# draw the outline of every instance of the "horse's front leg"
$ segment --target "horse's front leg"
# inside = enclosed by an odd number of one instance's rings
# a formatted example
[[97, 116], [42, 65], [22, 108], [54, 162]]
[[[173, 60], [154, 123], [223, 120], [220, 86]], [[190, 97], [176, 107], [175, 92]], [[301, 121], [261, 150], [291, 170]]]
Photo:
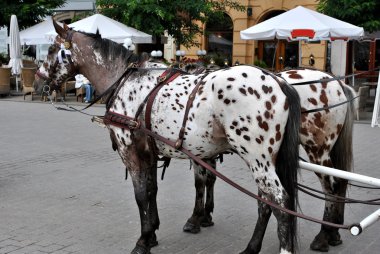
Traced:
[[159, 218], [157, 204], [157, 194], [158, 190], [157, 181], [157, 162], [154, 162], [154, 165], [150, 168], [148, 178], [148, 190], [147, 188], [148, 196], [148, 200], [149, 208], [148, 210], [150, 215], [149, 219], [153, 230], [152, 234], [149, 240], [149, 247], [153, 247], [159, 244], [156, 237], [155, 230], [158, 230], [159, 228], [160, 223]]
[[[334, 228], [329, 226], [322, 225], [320, 231], [311, 244], [310, 247], [313, 250], [325, 252], [329, 250], [329, 245], [336, 246], [342, 244], [342, 240], [338, 231], [338, 228]], [[324, 176], [318, 175], [321, 182], [324, 192], [335, 196], [346, 197], [347, 181], [343, 179], [339, 179], [328, 176]], [[325, 206], [323, 218], [324, 221], [340, 224], [344, 224], [344, 212], [345, 204], [342, 202], [338, 202], [326, 201]], [[330, 196], [326, 196], [326, 198], [334, 200], [334, 198]]]
[[139, 210], [141, 226], [141, 235], [134, 248], [131, 253], [134, 254], [146, 254], [150, 253], [150, 247], [157, 245], [155, 231], [159, 226], [159, 221], [156, 202], [157, 188], [157, 161], [152, 154], [143, 151], [133, 144], [127, 148], [123, 160], [132, 179], [134, 189], [135, 197]]

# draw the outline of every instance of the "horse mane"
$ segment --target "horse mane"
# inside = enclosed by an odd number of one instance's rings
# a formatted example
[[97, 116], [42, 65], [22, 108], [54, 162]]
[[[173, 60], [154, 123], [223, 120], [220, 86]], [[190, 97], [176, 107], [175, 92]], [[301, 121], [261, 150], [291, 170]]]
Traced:
[[127, 65], [130, 63], [136, 62], [140, 62], [141, 60], [140, 56], [128, 50], [121, 44], [115, 42], [111, 40], [104, 38], [103, 39], [99, 33], [98, 29], [96, 33], [79, 32], [93, 39], [94, 41], [93, 45], [94, 49], [99, 49], [100, 53], [105, 57], [108, 59], [113, 60], [117, 58], [120, 58], [125, 59], [124, 60]]

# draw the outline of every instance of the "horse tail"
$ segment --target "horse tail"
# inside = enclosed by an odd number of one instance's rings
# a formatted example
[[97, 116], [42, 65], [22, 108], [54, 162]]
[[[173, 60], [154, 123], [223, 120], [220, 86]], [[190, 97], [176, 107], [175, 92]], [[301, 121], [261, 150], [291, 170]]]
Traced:
[[[300, 142], [299, 133], [301, 114], [300, 99], [296, 90], [290, 84], [284, 84], [281, 89], [287, 97], [287, 102], [289, 106], [289, 114], [282, 143], [276, 159], [276, 172], [280, 180], [288, 195], [289, 199], [288, 208], [294, 211], [297, 211], [298, 199], [297, 189], [296, 187], [299, 164], [299, 146]], [[291, 249], [295, 251], [297, 248], [297, 216], [289, 216], [289, 224], [290, 228], [288, 238], [291, 242]]]
[[350, 87], [346, 85], [341, 85], [347, 98], [348, 103], [346, 103], [347, 109], [345, 120], [337, 140], [332, 149], [330, 153], [330, 157], [334, 168], [350, 172], [352, 171], [353, 153], [353, 125], [354, 121], [355, 109], [357, 105], [357, 100], [353, 100], [356, 94], [354, 90]]

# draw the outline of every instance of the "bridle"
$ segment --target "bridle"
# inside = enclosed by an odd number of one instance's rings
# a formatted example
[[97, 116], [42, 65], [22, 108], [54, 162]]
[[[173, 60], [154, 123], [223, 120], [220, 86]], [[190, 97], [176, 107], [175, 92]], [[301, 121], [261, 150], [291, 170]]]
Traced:
[[[72, 38], [75, 31], [70, 29], [68, 30], [67, 31], [67, 35], [64, 42], [64, 48], [62, 48], [58, 51], [56, 59], [49, 71], [49, 77], [50, 81], [52, 80], [52, 76], [56, 71], [59, 64], [65, 64], [64, 58], [65, 59], [67, 59], [69, 66], [67, 69], [68, 71], [68, 78], [74, 77], [78, 72], [78, 69], [74, 62], [72, 61], [70, 49], [72, 48]], [[62, 47], [56, 43], [54, 46], [57, 47]]]

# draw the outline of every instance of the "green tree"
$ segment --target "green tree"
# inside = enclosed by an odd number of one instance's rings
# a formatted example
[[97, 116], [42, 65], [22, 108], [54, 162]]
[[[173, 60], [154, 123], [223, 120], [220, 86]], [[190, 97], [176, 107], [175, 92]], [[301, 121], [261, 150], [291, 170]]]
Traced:
[[194, 39], [196, 35], [200, 35], [204, 32], [198, 22], [205, 23], [210, 17], [223, 19], [223, 13], [228, 9], [234, 9], [240, 11], [244, 11], [245, 7], [234, 1], [226, 0], [175, 0], [177, 1], [169, 0], [97, 0], [98, 11], [107, 16], [128, 25], [152, 35], [158, 36], [162, 35], [166, 30], [175, 39], [177, 46], [182, 45], [186, 47], [197, 46], [198, 44]]
[[19, 28], [22, 29], [32, 26], [42, 21], [44, 17], [52, 14], [52, 10], [63, 5], [67, 0], [1, 0], [0, 5], [0, 26], [9, 26], [10, 22], [11, 15], [14, 14], [17, 16]]
[[325, 14], [339, 19], [350, 23], [364, 28], [364, 30], [368, 32], [372, 32], [380, 30], [380, 0], [320, 0], [318, 6], [318, 11], [319, 11]]

